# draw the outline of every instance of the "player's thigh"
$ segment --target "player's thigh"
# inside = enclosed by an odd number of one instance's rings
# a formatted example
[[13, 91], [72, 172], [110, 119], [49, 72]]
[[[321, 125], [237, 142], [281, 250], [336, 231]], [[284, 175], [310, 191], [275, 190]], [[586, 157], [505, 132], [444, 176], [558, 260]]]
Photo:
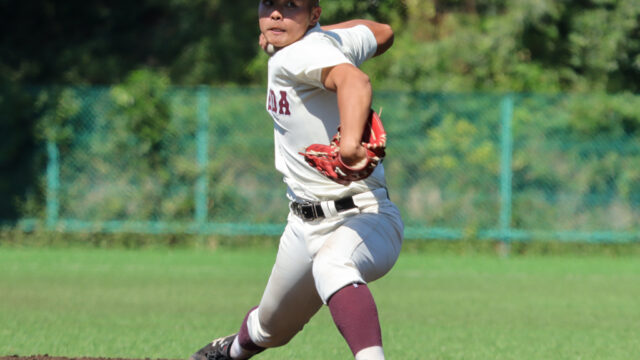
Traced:
[[402, 241], [403, 225], [396, 207], [390, 201], [388, 206], [381, 206], [379, 210], [374, 212], [364, 212], [348, 219], [326, 240], [314, 259], [313, 271], [317, 289], [322, 299], [326, 300], [336, 291], [350, 283], [359, 282], [371, 282], [386, 274], [394, 265], [400, 252]]
[[267, 285], [259, 306], [259, 323], [266, 341], [270, 342], [273, 347], [285, 343], [299, 331], [319, 309], [322, 304], [315, 287], [312, 272], [312, 261], [303, 240], [296, 235], [295, 227], [288, 225], [283, 234], [275, 263]]
[[393, 266], [397, 260], [402, 246], [404, 226], [401, 220], [399, 212], [393, 203], [389, 202], [387, 206], [381, 206], [378, 213], [363, 213], [361, 217], [354, 219], [345, 223], [343, 227], [348, 228], [355, 232], [361, 240], [356, 247], [351, 255], [351, 259], [363, 277], [364, 281], [369, 282], [376, 280], [386, 274]]

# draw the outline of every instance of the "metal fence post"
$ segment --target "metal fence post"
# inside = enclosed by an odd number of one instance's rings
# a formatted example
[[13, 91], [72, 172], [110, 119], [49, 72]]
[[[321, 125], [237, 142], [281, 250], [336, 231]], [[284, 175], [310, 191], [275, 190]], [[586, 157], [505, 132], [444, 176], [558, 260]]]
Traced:
[[209, 87], [202, 86], [197, 89], [197, 112], [198, 128], [196, 138], [197, 156], [198, 176], [195, 188], [195, 223], [202, 224], [206, 223], [208, 214], [208, 176], [207, 172], [208, 158], [209, 114]]
[[59, 182], [59, 173], [60, 169], [59, 158], [59, 152], [55, 142], [49, 140], [47, 143], [47, 148], [48, 160], [46, 174], [47, 181], [46, 204], [46, 225], [49, 230], [53, 230], [58, 220], [59, 214], [59, 206], [58, 195], [60, 183]]
[[512, 123], [514, 103], [513, 96], [510, 93], [502, 98], [500, 106], [501, 120], [501, 162], [500, 166], [501, 170], [500, 183], [500, 218], [499, 222], [501, 239], [506, 251], [508, 251], [508, 244], [511, 239], [512, 201], [512, 167], [513, 145]]

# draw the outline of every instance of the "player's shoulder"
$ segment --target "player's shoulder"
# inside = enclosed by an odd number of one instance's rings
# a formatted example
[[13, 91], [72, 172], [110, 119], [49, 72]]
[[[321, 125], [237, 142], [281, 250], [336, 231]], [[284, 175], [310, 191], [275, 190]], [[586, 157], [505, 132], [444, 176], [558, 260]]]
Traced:
[[319, 26], [313, 29], [314, 31], [310, 33], [306, 36], [310, 42], [316, 41], [319, 42], [326, 42], [338, 48], [343, 49], [354, 45], [354, 42], [361, 42], [358, 40], [373, 36], [373, 34], [367, 26], [363, 25], [357, 25], [352, 27], [328, 30], [322, 30]]
[[323, 35], [335, 44], [346, 57], [349, 58], [350, 62], [358, 66], [374, 55], [377, 49], [377, 43], [374, 35], [370, 29], [365, 24], [360, 24], [355, 26], [346, 28], [341, 28], [323, 31]]
[[324, 35], [331, 38], [342, 46], [346, 45], [346, 42], [356, 38], [368, 37], [374, 35], [369, 28], [365, 25], [360, 24], [352, 27], [345, 28], [341, 28], [329, 30], [323, 30]]
[[337, 37], [321, 29], [319, 25], [310, 30], [303, 38], [287, 47], [291, 52], [301, 52], [310, 56], [316, 53], [325, 51], [330, 48], [340, 49], [341, 43]]
[[275, 68], [279, 68], [298, 67], [311, 62], [312, 63], [331, 56], [343, 56], [343, 53], [340, 42], [334, 37], [322, 30], [318, 26], [311, 30], [301, 39], [278, 51], [269, 61], [269, 66]]
[[362, 36], [363, 30], [369, 29], [362, 25], [351, 28], [328, 30], [324, 30], [318, 25], [313, 28], [301, 39], [279, 51], [280, 55], [279, 57], [280, 61], [288, 61], [284, 59], [296, 59], [323, 56], [329, 53], [339, 52], [346, 55], [354, 46], [354, 39]]

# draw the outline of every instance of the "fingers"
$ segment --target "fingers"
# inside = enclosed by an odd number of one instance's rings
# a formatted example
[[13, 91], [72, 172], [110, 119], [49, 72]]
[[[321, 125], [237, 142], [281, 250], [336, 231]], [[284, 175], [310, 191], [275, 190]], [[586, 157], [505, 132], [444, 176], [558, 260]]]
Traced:
[[268, 42], [264, 34], [262, 32], [259, 36], [259, 46], [270, 56], [274, 54], [276, 50], [274, 46]]
[[346, 146], [343, 144], [340, 148], [339, 152], [342, 159], [345, 165], [351, 167], [355, 168], [359, 168], [367, 162], [367, 149], [360, 144], [353, 144], [353, 146]]
[[263, 50], [267, 50], [266, 49], [268, 43], [266, 39], [266, 38], [263, 33], [260, 33], [259, 38], [259, 45]]

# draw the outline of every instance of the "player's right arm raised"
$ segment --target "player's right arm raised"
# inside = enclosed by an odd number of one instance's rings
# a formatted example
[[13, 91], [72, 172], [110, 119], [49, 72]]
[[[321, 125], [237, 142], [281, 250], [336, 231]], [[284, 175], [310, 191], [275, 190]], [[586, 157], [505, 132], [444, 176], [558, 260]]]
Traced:
[[372, 97], [372, 89], [369, 77], [354, 65], [347, 63], [324, 69], [322, 73], [322, 81], [326, 89], [337, 93], [338, 106], [340, 115], [341, 140], [340, 153], [346, 165], [358, 167], [358, 163], [366, 160], [366, 151], [362, 145], [361, 140], [366, 121], [370, 112]]
[[329, 31], [335, 29], [350, 28], [359, 25], [365, 25], [371, 30], [376, 40], [377, 46], [377, 50], [374, 56], [380, 55], [387, 51], [393, 44], [394, 38], [394, 32], [390, 25], [369, 20], [361, 19], [357, 19], [335, 24], [320, 27], [324, 30]]

